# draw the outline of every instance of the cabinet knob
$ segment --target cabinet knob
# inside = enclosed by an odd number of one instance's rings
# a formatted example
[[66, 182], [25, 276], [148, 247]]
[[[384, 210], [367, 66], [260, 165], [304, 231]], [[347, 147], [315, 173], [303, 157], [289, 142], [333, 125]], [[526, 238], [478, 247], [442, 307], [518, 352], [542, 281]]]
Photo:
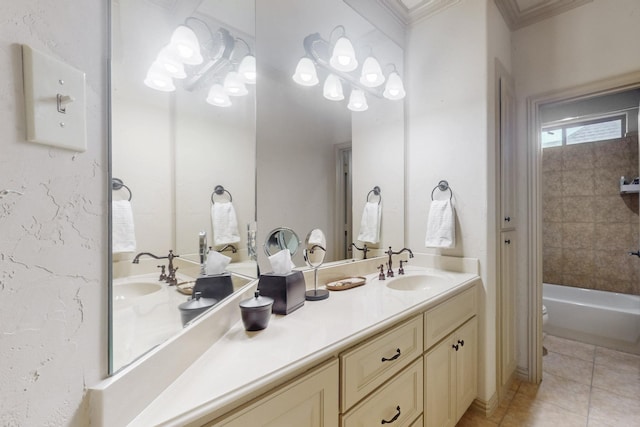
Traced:
[[503, 242], [506, 244], [511, 244], [511, 240], [509, 239], [507, 239]]
[[510, 222], [511, 220], [510, 216], [506, 216], [504, 219], [505, 222]]
[[393, 357], [389, 358], [382, 357], [381, 361], [383, 362], [396, 360], [397, 359], [401, 356], [401, 351], [398, 347], [396, 350], [396, 354]]
[[464, 340], [458, 340], [458, 343], [461, 347], [464, 346]]
[[458, 351], [459, 350], [459, 346], [458, 344], [454, 344], [453, 343], [452, 348], [456, 350], [454, 351]]
[[401, 413], [400, 406], [398, 405], [396, 409], [397, 412], [394, 417], [389, 420], [382, 419], [381, 422], [381, 424], [389, 424], [394, 422], [400, 417]]

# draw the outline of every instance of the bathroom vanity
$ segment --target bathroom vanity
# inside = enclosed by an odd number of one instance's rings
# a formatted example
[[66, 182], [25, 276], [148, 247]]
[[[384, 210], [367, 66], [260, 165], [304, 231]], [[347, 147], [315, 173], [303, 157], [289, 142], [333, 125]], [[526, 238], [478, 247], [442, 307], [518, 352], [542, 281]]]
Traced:
[[[110, 385], [125, 385], [127, 372], [92, 390], [92, 422], [96, 425], [123, 425], [238, 426], [257, 425], [300, 426], [366, 426], [388, 424], [407, 426], [453, 426], [473, 401], [477, 392], [477, 329], [478, 301], [481, 283], [476, 271], [477, 261], [467, 259], [447, 260], [443, 257], [417, 255], [403, 275], [381, 281], [375, 272], [376, 259], [323, 269], [320, 273], [321, 284], [335, 278], [367, 272], [367, 285], [334, 293], [327, 300], [307, 303], [300, 309], [286, 316], [273, 315], [266, 330], [247, 333], [238, 319], [187, 368], [136, 411], [124, 404], [126, 396], [116, 397]], [[199, 328], [205, 329], [214, 324], [218, 310], [203, 316], [191, 329], [192, 334]], [[173, 352], [170, 341], [156, 351]], [[156, 375], [162, 375], [163, 366], [156, 366]], [[225, 303], [230, 307], [238, 302], [233, 298]], [[135, 374], [135, 364], [128, 369]]]

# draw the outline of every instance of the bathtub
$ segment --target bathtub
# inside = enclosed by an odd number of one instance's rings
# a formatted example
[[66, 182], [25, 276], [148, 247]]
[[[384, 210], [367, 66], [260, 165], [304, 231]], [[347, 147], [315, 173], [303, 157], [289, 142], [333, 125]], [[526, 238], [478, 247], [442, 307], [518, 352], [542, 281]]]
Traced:
[[640, 354], [640, 296], [631, 295], [544, 283], [543, 288], [543, 304], [548, 310], [548, 320], [544, 328], [544, 332], [556, 336], [633, 353]]

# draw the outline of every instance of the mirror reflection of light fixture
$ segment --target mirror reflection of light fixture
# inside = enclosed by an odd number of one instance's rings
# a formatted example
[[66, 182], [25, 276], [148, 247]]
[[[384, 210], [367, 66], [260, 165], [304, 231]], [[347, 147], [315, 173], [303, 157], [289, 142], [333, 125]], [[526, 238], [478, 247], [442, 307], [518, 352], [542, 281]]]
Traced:
[[[372, 53], [367, 56], [359, 72], [348, 72], [344, 66], [348, 62], [346, 58], [340, 58], [340, 53], [349, 56], [353, 47], [349, 41], [346, 48], [341, 39], [348, 41], [344, 35], [344, 27], [336, 26], [331, 34], [337, 29], [343, 29], [343, 34], [333, 48], [330, 42], [322, 38], [319, 33], [313, 33], [306, 36], [303, 41], [305, 56], [299, 60], [292, 78], [295, 82], [303, 86], [313, 86], [318, 83], [317, 76], [318, 69], [326, 71], [328, 75], [323, 87], [323, 94], [325, 98], [335, 101], [344, 99], [342, 92], [342, 84], [347, 84], [351, 86], [351, 94], [348, 108], [353, 111], [363, 111], [368, 109], [366, 95], [371, 95], [381, 99], [396, 100], [403, 99], [406, 95], [401, 77], [394, 64], [388, 64], [393, 68], [386, 78], [378, 61]], [[357, 60], [355, 68], [347, 67], [352, 71], [357, 70]], [[381, 86], [386, 82], [385, 87]]]
[[144, 84], [149, 87], [156, 90], [164, 92], [171, 92], [177, 90], [173, 82], [173, 79], [165, 73], [160, 64], [154, 62], [148, 71], [145, 79], [144, 80]]
[[238, 72], [234, 71], [229, 71], [224, 80], [224, 90], [228, 95], [233, 96], [242, 96], [247, 95], [248, 91], [245, 85]]
[[379, 63], [373, 56], [368, 56], [365, 60], [363, 64], [361, 72], [360, 83], [368, 87], [376, 87], [381, 85], [385, 81], [385, 77], [382, 71], [381, 67]]
[[[162, 49], [148, 71], [144, 81], [147, 86], [157, 90], [168, 92], [176, 89], [173, 79], [185, 79], [180, 87], [191, 92], [216, 83], [208, 90], [206, 99], [209, 104], [224, 107], [232, 105], [229, 96], [243, 96], [249, 94], [245, 84], [255, 84], [257, 76], [255, 58], [247, 41], [238, 37], [234, 38], [228, 30], [222, 27], [214, 32], [205, 21], [195, 17], [187, 17], [184, 24], [177, 27], [172, 34], [169, 44]], [[199, 30], [201, 44], [195, 30]]]
[[358, 66], [358, 62], [355, 55], [355, 51], [353, 46], [349, 39], [343, 36], [344, 37], [339, 38], [334, 46], [333, 52], [329, 62], [334, 69], [341, 71], [348, 72], [355, 70]]
[[323, 94], [326, 99], [334, 101], [340, 101], [344, 99], [342, 84], [339, 78], [335, 74], [331, 74], [326, 78], [323, 89]]
[[216, 82], [210, 89], [206, 98], [206, 102], [212, 105], [220, 107], [228, 107], [232, 105], [229, 97], [222, 86]]
[[366, 111], [368, 108], [366, 97], [364, 93], [361, 89], [352, 89], [350, 96], [348, 105], [348, 109], [355, 112]]
[[169, 52], [176, 56], [183, 64], [196, 65], [203, 62], [203, 58], [200, 51], [200, 45], [197, 37], [194, 31], [186, 25], [180, 25], [174, 31], [171, 37], [171, 41], [167, 47]]
[[389, 76], [387, 80], [383, 94], [384, 97], [390, 100], [399, 100], [404, 98], [406, 94], [403, 84], [402, 80], [397, 72], [398, 71], [393, 71]]
[[319, 82], [315, 65], [311, 59], [307, 57], [304, 57], [299, 60], [295, 72], [293, 76], [293, 80], [297, 83], [303, 86], [316, 86]]

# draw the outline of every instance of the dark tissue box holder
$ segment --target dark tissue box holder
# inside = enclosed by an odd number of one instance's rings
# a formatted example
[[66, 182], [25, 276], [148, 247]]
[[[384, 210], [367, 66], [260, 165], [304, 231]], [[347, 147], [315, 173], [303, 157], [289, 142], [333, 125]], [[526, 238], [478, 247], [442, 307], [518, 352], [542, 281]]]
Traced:
[[272, 273], [262, 274], [259, 279], [258, 288], [260, 295], [270, 297], [274, 299], [272, 310], [273, 313], [286, 315], [296, 310], [304, 305], [306, 286], [303, 273], [300, 271], [294, 271], [286, 275]]
[[220, 301], [233, 293], [233, 285], [231, 275], [230, 273], [223, 273], [221, 274], [198, 277], [194, 286], [192, 295], [195, 296], [197, 292], [200, 292], [203, 298], [213, 298]]

